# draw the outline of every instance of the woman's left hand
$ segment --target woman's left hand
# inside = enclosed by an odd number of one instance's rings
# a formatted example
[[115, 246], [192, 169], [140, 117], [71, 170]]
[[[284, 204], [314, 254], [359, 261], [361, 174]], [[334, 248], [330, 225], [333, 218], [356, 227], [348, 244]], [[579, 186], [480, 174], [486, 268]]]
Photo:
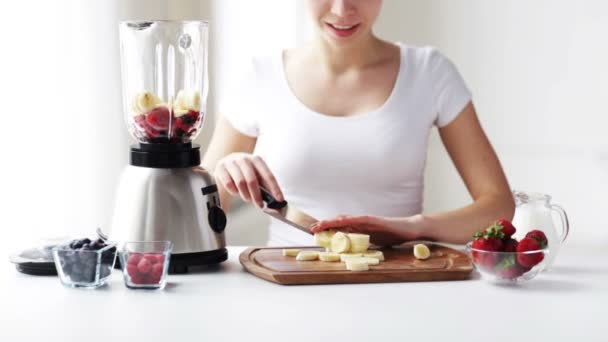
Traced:
[[333, 219], [319, 221], [311, 226], [311, 232], [316, 233], [330, 229], [350, 233], [358, 233], [370, 235], [370, 240], [374, 245], [383, 246], [396, 245], [419, 238], [419, 233], [415, 224], [408, 218], [392, 218], [368, 215], [356, 216], [341, 215]]

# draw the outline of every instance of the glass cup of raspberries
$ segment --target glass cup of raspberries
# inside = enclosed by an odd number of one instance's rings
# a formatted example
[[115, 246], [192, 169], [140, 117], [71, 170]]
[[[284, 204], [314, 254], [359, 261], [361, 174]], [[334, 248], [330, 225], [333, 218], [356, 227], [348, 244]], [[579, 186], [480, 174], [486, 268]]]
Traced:
[[134, 241], [125, 243], [119, 254], [125, 285], [131, 289], [162, 289], [165, 287], [171, 253], [173, 245], [171, 241]]
[[546, 235], [541, 230], [533, 230], [529, 232], [518, 242], [513, 236], [517, 230], [511, 222], [505, 219], [501, 219], [494, 222], [488, 227], [475, 233], [474, 240], [467, 244], [467, 249], [477, 270], [481, 273], [482, 277], [500, 283], [518, 283], [533, 279], [544, 267], [544, 260], [549, 251]]

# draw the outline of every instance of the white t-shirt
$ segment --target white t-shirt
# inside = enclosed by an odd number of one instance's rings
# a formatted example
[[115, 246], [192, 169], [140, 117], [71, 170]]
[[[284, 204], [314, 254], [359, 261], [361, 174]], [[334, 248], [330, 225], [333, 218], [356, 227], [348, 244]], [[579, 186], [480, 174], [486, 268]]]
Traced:
[[[423, 180], [429, 133], [434, 126], [442, 127], [450, 123], [464, 108], [471, 99], [471, 94], [454, 65], [434, 48], [399, 44], [401, 53], [399, 72], [392, 92], [384, 104], [374, 111], [346, 117], [329, 116], [315, 112], [300, 102], [290, 89], [284, 71], [282, 51], [273, 56], [254, 59], [251, 71], [222, 102], [220, 112], [240, 132], [257, 138], [254, 154], [261, 156], [275, 175], [287, 201], [317, 219], [329, 219], [341, 214], [356, 215], [367, 214], [394, 217], [410, 216], [422, 212]], [[272, 218], [269, 245], [312, 245], [314, 240], [310, 236]]]

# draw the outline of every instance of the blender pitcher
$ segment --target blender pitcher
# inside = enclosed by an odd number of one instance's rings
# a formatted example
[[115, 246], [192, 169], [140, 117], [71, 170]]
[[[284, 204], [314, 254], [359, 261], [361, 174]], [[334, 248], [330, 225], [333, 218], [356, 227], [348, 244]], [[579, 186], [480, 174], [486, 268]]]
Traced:
[[[560, 249], [561, 245], [567, 238], [569, 231], [569, 223], [567, 215], [560, 205], [551, 203], [551, 196], [544, 194], [519, 191], [513, 191], [516, 207], [513, 223], [517, 230], [515, 234], [516, 239], [521, 240], [529, 231], [536, 230], [540, 230], [544, 232], [547, 238], [549, 251], [545, 263], [545, 269], [548, 269], [552, 264]], [[557, 213], [560, 218], [559, 231], [554, 224], [553, 213]]]
[[207, 23], [202, 21], [150, 21], [148, 22], [122, 22], [119, 27], [122, 59], [123, 111], [130, 134], [141, 143], [187, 143], [192, 141], [198, 134], [202, 126], [205, 112], [208, 85], [207, 64], [207, 55], [208, 31]]

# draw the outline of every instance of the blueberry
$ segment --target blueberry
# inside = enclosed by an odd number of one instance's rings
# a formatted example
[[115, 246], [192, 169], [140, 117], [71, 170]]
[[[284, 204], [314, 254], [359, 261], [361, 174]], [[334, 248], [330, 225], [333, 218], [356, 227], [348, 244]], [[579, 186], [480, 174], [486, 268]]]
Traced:
[[69, 245], [70, 248], [73, 249], [77, 249], [83, 246], [81, 240], [73, 240]]
[[103, 278], [104, 278], [108, 276], [111, 272], [110, 267], [104, 266], [102, 266], [100, 270], [101, 275], [99, 276]]
[[75, 263], [72, 265], [72, 269], [71, 274], [73, 275], [78, 274], [82, 274], [83, 270], [83, 266], [79, 263]]
[[94, 282], [95, 280], [95, 268], [86, 268], [83, 273], [83, 277], [84, 281], [89, 282]]

